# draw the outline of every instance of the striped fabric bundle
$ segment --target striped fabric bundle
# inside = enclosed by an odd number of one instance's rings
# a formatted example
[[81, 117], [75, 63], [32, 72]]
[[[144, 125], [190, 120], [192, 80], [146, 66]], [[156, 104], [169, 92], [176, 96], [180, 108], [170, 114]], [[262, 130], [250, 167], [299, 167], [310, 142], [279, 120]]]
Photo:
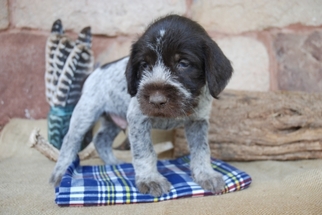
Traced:
[[46, 96], [48, 103], [52, 106], [59, 106], [63, 107], [67, 105], [75, 105], [80, 98], [81, 90], [81, 86], [85, 78], [91, 73], [93, 66], [93, 54], [91, 50], [91, 31], [90, 27], [87, 27], [82, 30], [78, 36], [78, 38], [75, 42], [66, 36], [64, 33], [62, 24], [60, 20], [56, 20], [53, 25], [51, 34], [47, 40], [46, 51], [46, 70], [45, 74], [46, 92]]
[[70, 119], [75, 106], [71, 105], [73, 106], [61, 107], [51, 107], [47, 117], [48, 121], [48, 142], [52, 144], [55, 148], [60, 149], [61, 147], [62, 141], [68, 130], [69, 126]]
[[[68, 169], [65, 174], [59, 187], [56, 187], [56, 203], [60, 206], [96, 206], [122, 204], [143, 203], [153, 202], [190, 197], [214, 195], [210, 192], [204, 190], [192, 180], [189, 166], [190, 160], [189, 155], [175, 160], [160, 160], [157, 165], [160, 173], [167, 178], [172, 185], [170, 192], [159, 197], [154, 197], [150, 195], [139, 193], [135, 186], [135, 173], [132, 164], [124, 164], [108, 166], [79, 166], [79, 160], [76, 160]], [[250, 186], [252, 179], [248, 174], [220, 160], [212, 159], [212, 166], [214, 170], [222, 173], [226, 184], [224, 192], [216, 194], [215, 195], [232, 192], [244, 189]]]
[[[61, 20], [57, 19], [53, 24], [51, 34], [47, 40], [46, 49], [46, 70], [45, 74], [46, 94], [46, 98], [51, 107], [48, 117], [48, 138], [50, 143], [57, 148], [60, 149], [64, 137], [68, 130], [71, 116], [73, 110], [81, 95], [82, 85], [85, 79], [90, 73], [93, 67], [93, 54], [91, 50], [91, 31], [90, 27], [86, 27], [80, 32], [76, 41], [74, 41], [66, 36], [64, 32]], [[91, 140], [91, 132], [89, 132], [86, 138]]]

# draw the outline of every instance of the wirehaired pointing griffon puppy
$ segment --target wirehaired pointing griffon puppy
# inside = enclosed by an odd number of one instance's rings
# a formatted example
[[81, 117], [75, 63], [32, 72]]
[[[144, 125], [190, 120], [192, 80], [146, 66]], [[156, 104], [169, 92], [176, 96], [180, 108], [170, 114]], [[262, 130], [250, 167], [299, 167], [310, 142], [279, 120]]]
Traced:
[[148, 193], [156, 197], [169, 192], [171, 185], [158, 171], [156, 165], [157, 159], [151, 140], [150, 129], [173, 129], [179, 127], [184, 127], [191, 154], [191, 172], [193, 180], [203, 188], [214, 193], [222, 191], [225, 184], [221, 174], [214, 171], [210, 163], [210, 151], [208, 143], [208, 122], [212, 101], [212, 97], [216, 98], [226, 85], [232, 74], [233, 69], [229, 61], [218, 46], [200, 25], [190, 19], [176, 15], [170, 15], [156, 21], [150, 25], [142, 36], [132, 45], [130, 56], [98, 68], [89, 76], [84, 85], [82, 95], [72, 115], [69, 130], [64, 139], [60, 154], [51, 178], [51, 182], [58, 185], [67, 168], [76, 157], [84, 135], [101, 116], [101, 127], [94, 139], [95, 147], [101, 158], [108, 165], [119, 164], [112, 151], [112, 142], [121, 129], [117, 122], [124, 118], [127, 122], [135, 172], [136, 186], [141, 193]]

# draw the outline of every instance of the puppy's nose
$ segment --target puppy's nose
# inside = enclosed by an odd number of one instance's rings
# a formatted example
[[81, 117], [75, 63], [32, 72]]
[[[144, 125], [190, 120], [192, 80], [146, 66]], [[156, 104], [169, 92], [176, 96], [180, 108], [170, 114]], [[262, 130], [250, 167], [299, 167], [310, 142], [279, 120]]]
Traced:
[[158, 91], [157, 91], [153, 93], [152, 93], [149, 98], [149, 103], [160, 106], [165, 104], [167, 103], [167, 99], [163, 94]]

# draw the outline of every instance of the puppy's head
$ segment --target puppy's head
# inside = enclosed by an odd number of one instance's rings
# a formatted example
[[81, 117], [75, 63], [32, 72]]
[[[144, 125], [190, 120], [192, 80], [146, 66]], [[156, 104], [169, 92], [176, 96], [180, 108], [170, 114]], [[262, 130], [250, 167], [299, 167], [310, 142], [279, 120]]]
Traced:
[[132, 46], [130, 57], [126, 70], [126, 76], [128, 87], [128, 91], [131, 96], [137, 96], [142, 112], [147, 115], [158, 117], [180, 117], [192, 114], [194, 109], [198, 104], [199, 96], [203, 87], [207, 84], [210, 94], [216, 99], [219, 93], [223, 90], [231, 76], [233, 70], [229, 61], [222, 52], [216, 43], [211, 39], [203, 28], [195, 22], [187, 18], [175, 15], [170, 15], [158, 20], [150, 25], [142, 36]]

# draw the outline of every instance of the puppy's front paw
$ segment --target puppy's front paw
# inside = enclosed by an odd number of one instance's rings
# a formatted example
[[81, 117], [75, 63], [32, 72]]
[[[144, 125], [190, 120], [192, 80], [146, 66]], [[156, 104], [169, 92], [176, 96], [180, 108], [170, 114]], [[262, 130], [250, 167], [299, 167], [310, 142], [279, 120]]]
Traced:
[[194, 181], [198, 184], [205, 190], [210, 191], [213, 193], [219, 193], [223, 191], [225, 186], [225, 182], [221, 174], [214, 171], [208, 172], [201, 172], [203, 173], [193, 175], [193, 177]]
[[136, 180], [136, 187], [138, 188], [139, 192], [145, 194], [149, 194], [155, 197], [157, 197], [161, 196], [161, 195], [169, 192], [171, 187], [171, 185], [169, 181], [161, 175], [156, 175], [158, 176], [145, 178], [137, 177]]
[[50, 178], [49, 182], [55, 186], [55, 187], [59, 186], [63, 176], [66, 171], [67, 168], [63, 168], [62, 166], [57, 166], [57, 163], [56, 166]]

